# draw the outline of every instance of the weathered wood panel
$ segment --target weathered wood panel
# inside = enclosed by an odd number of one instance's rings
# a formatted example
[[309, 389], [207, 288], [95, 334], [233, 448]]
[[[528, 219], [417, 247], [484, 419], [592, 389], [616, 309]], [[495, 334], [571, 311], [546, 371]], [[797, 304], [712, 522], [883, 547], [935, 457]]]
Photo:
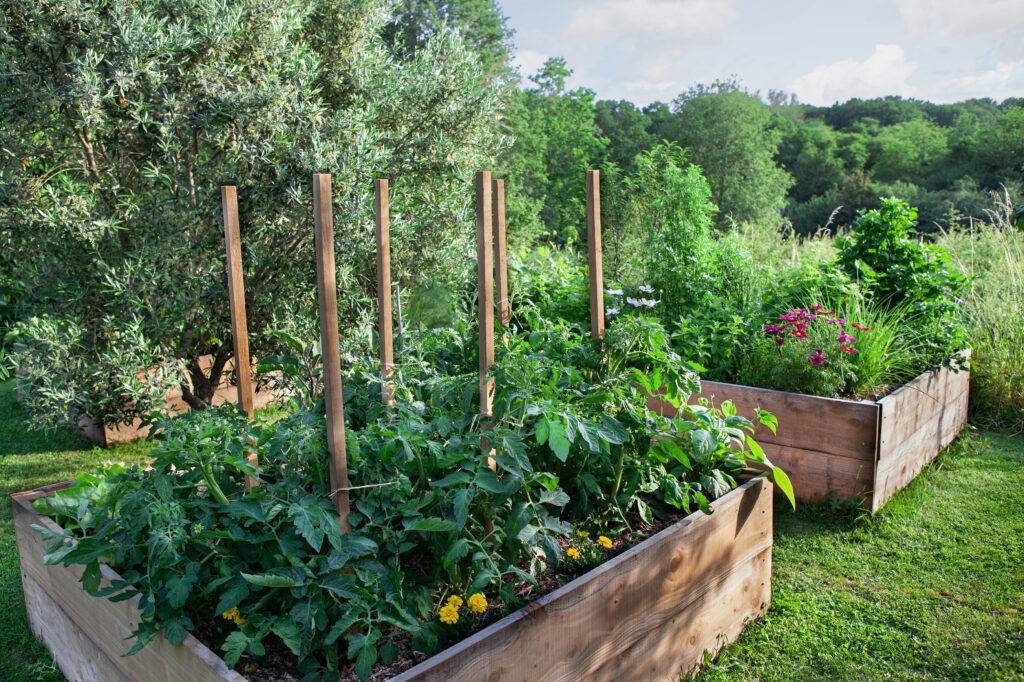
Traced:
[[673, 680], [700, 665], [705, 652], [713, 653], [737, 636], [747, 621], [763, 614], [769, 606], [772, 535], [771, 484], [759, 477], [715, 502], [714, 515], [694, 514], [550, 594], [395, 678], [404, 681], [465, 681], [490, 680], [538, 682], [552, 680]]
[[818, 502], [833, 498], [848, 500], [869, 497], [873, 488], [874, 474], [873, 462], [811, 450], [778, 445], [771, 443], [761, 443], [766, 455], [772, 463], [782, 468], [793, 482], [795, 496], [801, 502]]
[[925, 373], [879, 401], [881, 412], [879, 458], [874, 477], [871, 511], [876, 512], [898, 491], [910, 483], [937, 454], [959, 434], [967, 420], [970, 376], [967, 370], [957, 372], [944, 368], [938, 371]]
[[[46, 566], [42, 560], [46, 544], [30, 526], [34, 523], [57, 530], [53, 521], [36, 513], [30, 502], [60, 486], [52, 486], [46, 489], [12, 496], [12, 508], [30, 627], [47, 645], [65, 676], [74, 682], [101, 682], [124, 680], [139, 682], [177, 682], [183, 680], [194, 682], [244, 682], [244, 678], [227, 667], [220, 658], [192, 636], [187, 636], [182, 646], [173, 646], [160, 637], [134, 656], [123, 656], [133, 643], [129, 637], [138, 622], [138, 598], [116, 603], [86, 594], [78, 581], [82, 569], [78, 567]], [[118, 574], [103, 566], [103, 584], [118, 579]]]
[[708, 381], [702, 381], [702, 397], [709, 398], [716, 406], [726, 399], [735, 403], [740, 413], [750, 416], [758, 406], [773, 413], [779, 418], [778, 434], [773, 434], [765, 427], [759, 427], [756, 437], [759, 442], [827, 453], [871, 462], [875, 460], [878, 423], [878, 405], [873, 402], [827, 398], [746, 386]]

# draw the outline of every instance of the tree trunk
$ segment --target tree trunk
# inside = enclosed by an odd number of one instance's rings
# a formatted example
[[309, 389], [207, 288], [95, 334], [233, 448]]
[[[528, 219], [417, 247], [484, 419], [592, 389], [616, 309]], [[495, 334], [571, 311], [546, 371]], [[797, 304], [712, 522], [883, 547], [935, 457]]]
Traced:
[[218, 386], [220, 385], [226, 363], [231, 356], [231, 351], [228, 345], [222, 344], [213, 355], [213, 360], [208, 375], [202, 371], [199, 361], [199, 356], [192, 355], [189, 359], [188, 365], [191, 387], [184, 381], [181, 386], [182, 398], [191, 409], [201, 410], [211, 405]]

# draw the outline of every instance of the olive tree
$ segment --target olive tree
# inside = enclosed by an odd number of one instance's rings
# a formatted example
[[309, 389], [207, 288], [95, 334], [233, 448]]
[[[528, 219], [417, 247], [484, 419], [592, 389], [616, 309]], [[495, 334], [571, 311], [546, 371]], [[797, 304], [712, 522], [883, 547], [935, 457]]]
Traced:
[[[472, 276], [471, 172], [489, 162], [503, 143], [493, 124], [502, 93], [454, 31], [440, 31], [404, 61], [393, 57], [379, 35], [387, 20], [385, 0], [193, 0], [175, 4], [157, 0], [41, 0], [0, 3], [0, 149], [0, 247], [14, 281], [36, 316], [15, 328], [14, 361], [20, 368], [38, 423], [55, 424], [84, 415], [113, 424], [149, 410], [176, 361], [188, 370], [184, 399], [198, 408], [211, 399], [231, 353], [218, 185], [238, 184], [249, 322], [256, 356], [268, 350], [274, 328], [316, 329], [311, 184], [313, 172], [333, 173], [339, 292], [343, 337], [353, 347], [368, 340], [373, 303], [372, 177], [385, 176], [393, 180], [393, 278], [405, 288], [427, 281], [461, 283]], [[198, 359], [211, 353], [213, 365], [205, 370]]]

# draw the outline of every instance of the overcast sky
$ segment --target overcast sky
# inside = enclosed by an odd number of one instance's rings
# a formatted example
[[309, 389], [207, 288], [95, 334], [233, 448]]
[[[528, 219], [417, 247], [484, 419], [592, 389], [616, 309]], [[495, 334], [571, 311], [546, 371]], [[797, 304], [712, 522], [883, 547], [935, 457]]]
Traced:
[[796, 93], [803, 103], [828, 104], [854, 97], [872, 97], [894, 94], [946, 103], [985, 95], [997, 100], [1024, 95], [1024, 0], [499, 0], [516, 33], [517, 61], [525, 77], [551, 56], [564, 56], [575, 73], [571, 84], [592, 88], [601, 99], [628, 99], [641, 105], [657, 100], [668, 101], [692, 85], [735, 75], [749, 88], [757, 90], [780, 89]]

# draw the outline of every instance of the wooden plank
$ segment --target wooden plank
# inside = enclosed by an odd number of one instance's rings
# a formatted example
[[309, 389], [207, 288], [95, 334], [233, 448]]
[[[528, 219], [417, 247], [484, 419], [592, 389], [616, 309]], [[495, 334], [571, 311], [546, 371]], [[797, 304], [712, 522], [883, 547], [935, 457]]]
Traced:
[[876, 454], [879, 406], [873, 402], [827, 398], [703, 380], [701, 396], [709, 399], [718, 407], [723, 400], [731, 400], [737, 407], [739, 414], [752, 418], [759, 407], [774, 413], [779, 421], [778, 434], [773, 434], [766, 428], [760, 425], [755, 436], [761, 443], [770, 443], [812, 451], [817, 451], [874, 462]]
[[393, 387], [392, 383], [394, 370], [393, 349], [393, 332], [390, 242], [389, 189], [388, 179], [376, 179], [374, 183], [375, 191], [375, 230], [377, 253], [377, 282], [379, 347], [382, 376], [382, 401], [389, 405], [393, 403]]
[[[234, 365], [236, 376], [237, 402], [240, 410], [251, 420], [254, 414], [254, 400], [247, 328], [247, 316], [244, 289], [244, 280], [238, 212], [236, 187], [229, 185], [221, 186], [223, 220], [224, 224], [226, 255], [226, 274], [228, 287], [232, 332]], [[257, 453], [249, 451], [246, 457], [249, 464], [256, 470], [259, 466]], [[257, 483], [256, 479], [246, 475], [246, 489], [251, 490]]]
[[237, 192], [234, 186], [226, 185], [221, 187], [223, 216], [227, 259], [226, 264], [234, 353], [238, 404], [241, 410], [251, 419], [254, 411], [253, 391], [247, 329], [247, 318], [244, 288], [244, 280], [237, 200]]
[[771, 484], [759, 477], [715, 502], [713, 515], [693, 514], [568, 584], [393, 679], [397, 680], [489, 680], [545, 682], [551, 680], [675, 680], [701, 664], [705, 650], [712, 653], [737, 636], [748, 620], [759, 617], [769, 607], [772, 534]]
[[503, 326], [507, 327], [510, 322], [511, 312], [508, 285], [506, 220], [505, 205], [505, 185], [503, 179], [494, 179], [493, 184], [493, 210], [494, 276], [497, 293], [496, 302], [499, 320]]
[[819, 502], [834, 498], [842, 500], [867, 499], [871, 494], [874, 478], [874, 466], [872, 462], [813, 450], [808, 450], [769, 443], [761, 443], [766, 455], [772, 463], [782, 468], [791, 479], [796, 499], [801, 502]]
[[478, 319], [480, 415], [485, 420], [491, 416], [494, 384], [489, 372], [494, 360], [494, 305], [492, 247], [492, 187], [490, 170], [476, 173], [477, 268], [478, 280]]
[[878, 466], [874, 478], [874, 493], [870, 502], [871, 513], [875, 513], [894, 495], [916, 478], [928, 463], [959, 434], [967, 420], [969, 397], [969, 371], [954, 372], [945, 368], [935, 372], [925, 373], [899, 390], [881, 400], [881, 440]]
[[587, 175], [587, 221], [590, 311], [591, 319], [591, 337], [595, 339], [604, 339], [605, 323], [603, 297], [603, 264], [601, 240], [600, 176], [598, 170], [588, 170]]
[[[82, 567], [46, 566], [42, 560], [46, 544], [30, 525], [35, 524], [55, 530], [59, 528], [51, 519], [39, 515], [31, 506], [31, 500], [48, 493], [43, 491], [12, 495], [12, 509], [30, 626], [46, 643], [60, 668], [70, 680], [133, 680], [159, 682], [186, 680], [200, 682], [245, 682], [245, 678], [228, 668], [221, 659], [191, 635], [187, 635], [181, 646], [174, 646], [159, 637], [130, 658], [123, 655], [133, 643], [129, 637], [139, 621], [138, 597], [118, 603], [88, 595], [79, 584]], [[120, 577], [107, 566], [101, 566], [102, 584], [107, 585]]]
[[337, 509], [343, 532], [349, 531], [349, 484], [347, 472], [347, 458], [344, 427], [343, 397], [341, 376], [335, 264], [331, 178], [330, 174], [314, 174], [313, 193], [317, 284], [318, 292], [328, 445], [330, 458], [329, 467], [332, 491], [331, 495]]

